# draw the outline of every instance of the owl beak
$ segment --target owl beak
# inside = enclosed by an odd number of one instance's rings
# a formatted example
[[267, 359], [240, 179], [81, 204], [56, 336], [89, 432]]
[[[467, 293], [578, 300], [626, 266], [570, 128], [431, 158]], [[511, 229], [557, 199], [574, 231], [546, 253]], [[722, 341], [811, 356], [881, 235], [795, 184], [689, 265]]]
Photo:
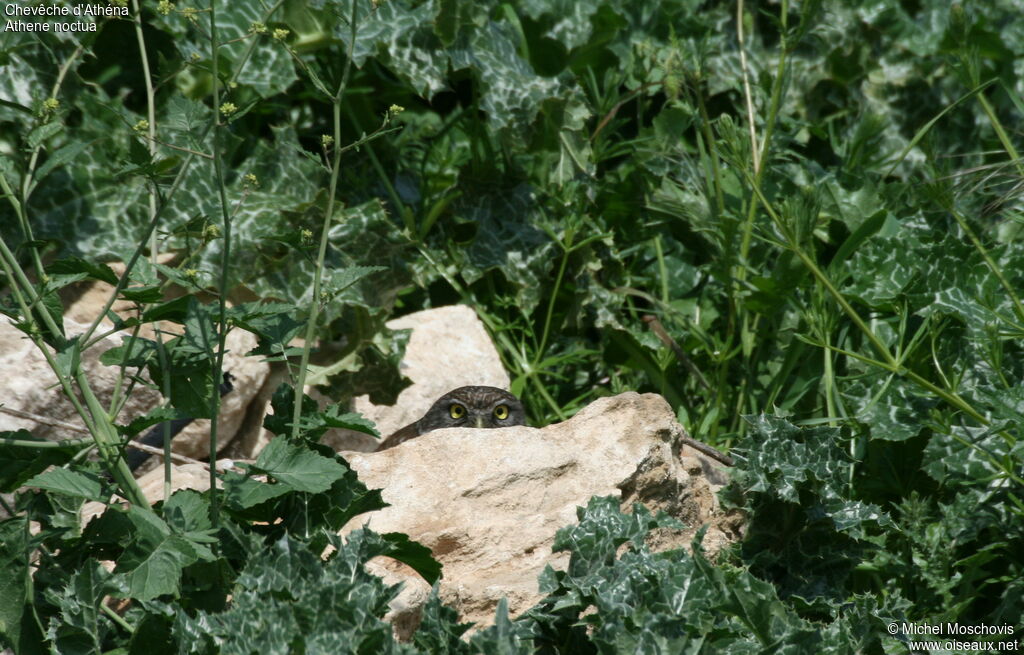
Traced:
[[475, 417], [475, 427], [478, 428], [484, 428], [484, 417], [479, 415]]

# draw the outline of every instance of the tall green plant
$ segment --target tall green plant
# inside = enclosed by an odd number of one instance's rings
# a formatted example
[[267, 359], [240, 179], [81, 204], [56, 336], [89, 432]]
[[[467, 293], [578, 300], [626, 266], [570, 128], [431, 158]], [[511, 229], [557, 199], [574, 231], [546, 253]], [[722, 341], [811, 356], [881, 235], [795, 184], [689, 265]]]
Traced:
[[[355, 566], [380, 553], [403, 559], [434, 581], [440, 569], [425, 550], [402, 535], [368, 535], [373, 551], [339, 541], [333, 534], [354, 515], [384, 506], [378, 493], [365, 489], [340, 457], [316, 442], [329, 426], [375, 433], [371, 423], [333, 407], [322, 412], [301, 391], [320, 307], [380, 267], [331, 268], [328, 286], [320, 284], [334, 211], [341, 153], [381, 137], [396, 109], [388, 109], [380, 129], [342, 148], [338, 121], [352, 55], [351, 47], [333, 101], [336, 139], [324, 140], [325, 152], [333, 152], [320, 248], [314, 260], [315, 282], [306, 317], [296, 317], [292, 304], [257, 302], [228, 305], [239, 278], [234, 262], [235, 222], [258, 194], [259, 177], [229, 169], [229, 152], [236, 150], [228, 126], [258, 104], [240, 108], [225, 94], [245, 95], [236, 86], [262, 48], [278, 48], [303, 64], [302, 56], [285, 42], [289, 30], [262, 27], [280, 8], [280, 2], [249, 26], [242, 52], [222, 35], [238, 28], [239, 12], [220, 17], [215, 3], [200, 12], [186, 7], [179, 15], [198, 51], [175, 74], [205, 74], [208, 94], [173, 93], [158, 103], [150, 39], [143, 22], [155, 19], [133, 6], [146, 117], [126, 126], [127, 115], [99, 102], [104, 89], [70, 84], [85, 80], [83, 58], [103, 56], [87, 41], [69, 50], [51, 95], [28, 120], [37, 125], [24, 136], [23, 157], [11, 157], [0, 172], [0, 185], [21, 233], [0, 236], [0, 258], [10, 295], [3, 312], [37, 345], [91, 437], [46, 443], [23, 431], [3, 434], [2, 492], [22, 491], [12, 517], [3, 522], [4, 595], [0, 636], [18, 652], [35, 653], [45, 646], [58, 653], [84, 645], [95, 650], [154, 643], [171, 635], [173, 616], [183, 610], [223, 608], [239, 575], [257, 574], [272, 565], [260, 559], [270, 543], [294, 535], [313, 561], [329, 542]], [[151, 507], [122, 457], [128, 441], [141, 430], [174, 417], [217, 417], [227, 331], [239, 327], [256, 334], [259, 344], [252, 354], [278, 359], [299, 355], [295, 389], [284, 385], [273, 400], [277, 414], [293, 420], [267, 420], [268, 429], [280, 434], [252, 464], [224, 473], [211, 464], [209, 492], [180, 491]], [[103, 147], [116, 152], [122, 143], [128, 150], [115, 160], [121, 175], [145, 191], [145, 215], [119, 277], [98, 261], [69, 256], [34, 233], [44, 212], [32, 195], [48, 174], [97, 178], [88, 161], [77, 160], [94, 131], [111, 118], [121, 128], [102, 139]], [[81, 335], [66, 335], [59, 291], [72, 283], [102, 281], [113, 289], [98, 317]], [[124, 344], [105, 351], [99, 359], [120, 372], [109, 407], [102, 405], [80, 361], [114, 331], [125, 333]], [[134, 382], [143, 371], [162, 388], [167, 404], [125, 425], [117, 419]], [[178, 226], [169, 215], [207, 174], [218, 220], [195, 216]], [[43, 55], [61, 51], [61, 42], [34, 36], [24, 48]], [[102, 502], [107, 511], [86, 525], [78, 514], [84, 501]], [[158, 262], [160, 250], [189, 247], [172, 267]], [[374, 606], [373, 630], [391, 640], [379, 606]], [[134, 303], [129, 318], [109, 312], [116, 299]], [[115, 612], [108, 601], [112, 597], [132, 601], [126, 613]], [[213, 250], [218, 252], [214, 272], [197, 269]], [[297, 354], [289, 343], [307, 326], [305, 346]], [[216, 421], [211, 422], [210, 463], [218, 452]], [[79, 128], [66, 118], [72, 111], [86, 111], [85, 125]], [[140, 326], [154, 323], [157, 340], [140, 337]], [[168, 338], [159, 324], [177, 323], [178, 335]], [[29, 521], [38, 521], [43, 530], [28, 541]], [[296, 257], [305, 255], [305, 236], [294, 240]], [[352, 11], [352, 36], [365, 17]], [[172, 284], [185, 294], [168, 300], [166, 292]], [[100, 559], [117, 562], [112, 574], [99, 565]], [[280, 526], [268, 531], [254, 526], [256, 520]], [[166, 2], [156, 12], [170, 16], [175, 8]], [[110, 20], [100, 27], [115, 32], [123, 27]], [[100, 333], [104, 317], [114, 322], [111, 331]], [[100, 455], [97, 463], [84, 458], [92, 448]], [[383, 588], [379, 580], [366, 580], [362, 585]], [[170, 488], [170, 467], [165, 469], [165, 492]]]

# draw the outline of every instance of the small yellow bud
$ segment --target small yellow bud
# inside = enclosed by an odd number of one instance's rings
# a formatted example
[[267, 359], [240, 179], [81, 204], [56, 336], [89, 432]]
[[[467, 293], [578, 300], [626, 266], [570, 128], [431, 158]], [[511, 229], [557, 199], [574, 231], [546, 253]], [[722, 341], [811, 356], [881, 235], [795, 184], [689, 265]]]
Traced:
[[290, 34], [289, 30], [279, 28], [274, 30], [273, 34], [273, 38], [277, 40], [284, 40]]
[[265, 24], [261, 21], [257, 21], [250, 24], [250, 32], [256, 34], [264, 34], [267, 32], [267, 28]]
[[44, 112], [52, 112], [57, 110], [60, 105], [60, 101], [55, 98], [50, 97], [42, 103]]
[[254, 174], [250, 173], [244, 176], [245, 184], [254, 187], [259, 187], [259, 182], [257, 178]]
[[141, 119], [133, 126], [133, 130], [140, 133], [148, 130], [150, 125], [147, 119]]
[[225, 116], [229, 116], [237, 111], [237, 106], [230, 102], [224, 102], [220, 107], [220, 112]]
[[326, 134], [321, 136], [321, 142], [323, 147], [326, 148], [330, 147], [334, 142], [334, 137]]
[[166, 16], [172, 12], [175, 8], [175, 4], [167, 0], [160, 0], [157, 6], [157, 11], [162, 15]]

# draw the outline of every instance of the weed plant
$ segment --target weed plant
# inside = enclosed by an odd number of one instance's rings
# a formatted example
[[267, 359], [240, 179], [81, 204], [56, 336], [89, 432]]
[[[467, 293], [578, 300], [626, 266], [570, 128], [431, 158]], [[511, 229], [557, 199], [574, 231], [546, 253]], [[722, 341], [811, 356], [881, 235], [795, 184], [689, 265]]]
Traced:
[[[328, 0], [141, 5], [131, 0], [126, 17], [94, 18], [97, 32], [3, 32], [0, 54], [0, 253], [7, 315], [40, 349], [90, 436], [53, 443], [16, 431], [0, 440], [0, 491], [18, 494], [0, 528], [0, 640], [20, 653], [479, 652], [908, 652], [916, 635], [894, 625], [961, 625], [976, 631], [956, 637], [980, 645], [1019, 642], [1024, 626], [1024, 449], [1024, 327], [1020, 125], [1024, 107], [1024, 13], [1012, 4], [782, 2], [765, 4], [609, 0], [496, 2]], [[701, 550], [649, 553], [643, 535], [670, 520], [597, 497], [555, 539], [571, 564], [538, 580], [546, 599], [514, 621], [501, 604], [492, 627], [472, 634], [435, 596], [412, 643], [396, 643], [382, 617], [395, 592], [361, 567], [373, 555], [391, 554], [436, 581], [439, 565], [404, 535], [357, 532], [343, 543], [334, 534], [347, 520], [382, 503], [319, 438], [329, 426], [374, 431], [357, 415], [319, 408], [300, 391], [313, 381], [342, 401], [359, 393], [392, 401], [403, 383], [397, 369], [406, 336], [383, 326], [393, 316], [456, 301], [473, 306], [491, 334], [535, 425], [561, 420], [599, 396], [634, 390], [664, 394], [694, 437], [731, 452], [737, 463], [723, 499], [750, 517], [746, 538], [712, 563]], [[171, 418], [217, 416], [226, 333], [246, 329], [260, 340], [252, 355], [283, 362], [290, 374], [265, 425], [278, 436], [251, 466], [209, 474], [220, 492], [181, 491], [150, 508], [123, 460], [127, 440]], [[114, 286], [102, 316], [78, 335], [64, 331], [62, 292], [96, 279]], [[100, 401], [79, 362], [113, 331], [125, 341], [101, 356], [122, 375], [112, 399]], [[137, 383], [158, 386], [165, 404], [133, 422], [121, 418], [126, 397]], [[82, 526], [78, 509], [88, 500], [110, 505], [104, 516]], [[117, 299], [135, 304], [129, 314], [108, 312]], [[60, 17], [31, 17], [56, 29]], [[125, 262], [120, 277], [105, 264]]]

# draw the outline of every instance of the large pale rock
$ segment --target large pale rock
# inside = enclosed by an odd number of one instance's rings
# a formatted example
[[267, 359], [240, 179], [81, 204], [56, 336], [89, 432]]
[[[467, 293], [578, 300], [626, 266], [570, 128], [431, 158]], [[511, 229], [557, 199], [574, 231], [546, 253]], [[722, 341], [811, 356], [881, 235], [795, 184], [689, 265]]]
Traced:
[[[511, 614], [517, 615], [541, 600], [536, 580], [546, 564], [564, 570], [568, 555], [550, 551], [557, 529], [576, 522], [576, 507], [585, 506], [592, 495], [618, 495], [625, 510], [640, 501], [652, 510], [664, 510], [688, 526], [683, 530], [662, 530], [652, 534], [647, 543], [656, 550], [687, 547], [698, 528], [708, 525], [703, 547], [712, 556], [741, 535], [742, 516], [723, 512], [714, 493], [728, 481], [719, 464], [679, 443], [685, 433], [661, 395], [628, 393], [595, 401], [570, 420], [541, 429], [517, 427], [494, 430], [453, 429], [436, 431], [379, 453], [343, 453], [366, 486], [381, 489], [390, 507], [354, 518], [341, 533], [366, 525], [379, 532], [403, 532], [430, 548], [445, 569], [440, 588], [443, 601], [459, 611], [461, 619], [476, 622], [478, 628], [490, 624], [499, 598], [508, 597]], [[382, 556], [368, 563], [367, 568], [390, 584], [404, 584], [388, 615], [399, 638], [408, 638], [416, 628], [431, 588], [410, 567]], [[208, 489], [208, 471], [205, 465], [174, 465], [171, 488]], [[142, 477], [139, 483], [150, 502], [163, 499], [162, 470], [154, 470]], [[85, 518], [101, 513], [103, 505], [91, 502], [82, 509]]]
[[[0, 395], [5, 407], [78, 426], [84, 425], [74, 408], [57, 385], [57, 379], [42, 354], [30, 340], [6, 318], [0, 321], [0, 369], [6, 373], [0, 378]], [[110, 335], [82, 354], [81, 366], [93, 390], [103, 405], [108, 406], [119, 370], [102, 364], [97, 360], [103, 352], [122, 343], [120, 335]], [[6, 414], [0, 412], [0, 431], [25, 429], [40, 437], [52, 439], [78, 438], [83, 435], [56, 426]], [[136, 385], [120, 417], [126, 422], [143, 414], [160, 403], [160, 393], [142, 385]], [[88, 326], [65, 318], [64, 325], [66, 335], [71, 336], [84, 333]]]
[[[427, 546], [444, 565], [441, 598], [459, 611], [462, 619], [488, 625], [500, 598], [507, 597], [512, 615], [525, 611], [540, 599], [536, 580], [546, 564], [563, 570], [569, 557], [550, 550], [557, 529], [576, 522], [576, 509], [595, 495], [615, 495], [629, 508], [634, 500], [669, 512], [688, 526], [687, 530], [655, 534], [655, 547], [663, 549], [688, 545], [695, 531], [705, 524], [710, 525], [705, 545], [712, 554], [737, 537], [737, 517], [723, 515], [714, 493], [727, 481], [717, 464], [678, 442], [686, 433], [661, 395], [627, 393], [595, 401], [568, 421], [541, 429], [518, 427], [488, 430], [458, 429], [438, 430], [381, 453], [344, 453], [366, 486], [381, 489], [390, 507], [353, 519], [342, 532], [367, 524], [377, 532], [401, 531]], [[390, 580], [406, 579], [412, 587], [424, 585], [405, 565], [380, 557], [377, 563], [391, 573]], [[407, 626], [417, 606], [396, 608]]]
[[[37, 436], [53, 439], [62, 439], [83, 436], [53, 423], [60, 422], [82, 427], [80, 417], [57, 385], [56, 377], [35, 345], [5, 319], [0, 322], [0, 369], [9, 373], [0, 379], [0, 397], [5, 407], [45, 418], [49, 423], [0, 412], [0, 430], [27, 429]], [[228, 334], [224, 368], [234, 376], [234, 390], [222, 398], [218, 429], [220, 448], [226, 447], [238, 432], [269, 372], [269, 365], [258, 358], [243, 356], [256, 345], [256, 337], [241, 330], [234, 330]], [[124, 334], [113, 334], [83, 353], [81, 365], [93, 391], [104, 406], [108, 407], [120, 369], [101, 364], [98, 357], [109, 348], [121, 345]], [[210, 420], [197, 420], [184, 429], [173, 441], [173, 448], [177, 453], [196, 458], [208, 456]], [[136, 384], [117, 420], [123, 424], [144, 415], [161, 403], [161, 394], [146, 385]], [[69, 336], [84, 333], [88, 326], [65, 318], [65, 333]], [[261, 406], [252, 409], [262, 417], [266, 410]]]
[[[412, 329], [400, 370], [413, 383], [401, 392], [394, 406], [374, 405], [366, 395], [354, 400], [354, 410], [374, 421], [383, 438], [422, 417], [436, 399], [455, 388], [471, 385], [492, 386], [508, 390], [509, 378], [502, 365], [500, 357], [483, 325], [472, 308], [462, 305], [455, 305], [420, 311], [388, 322], [386, 326], [393, 330]], [[325, 435], [323, 442], [339, 450], [373, 451], [379, 442], [376, 438], [354, 432], [334, 429]]]

